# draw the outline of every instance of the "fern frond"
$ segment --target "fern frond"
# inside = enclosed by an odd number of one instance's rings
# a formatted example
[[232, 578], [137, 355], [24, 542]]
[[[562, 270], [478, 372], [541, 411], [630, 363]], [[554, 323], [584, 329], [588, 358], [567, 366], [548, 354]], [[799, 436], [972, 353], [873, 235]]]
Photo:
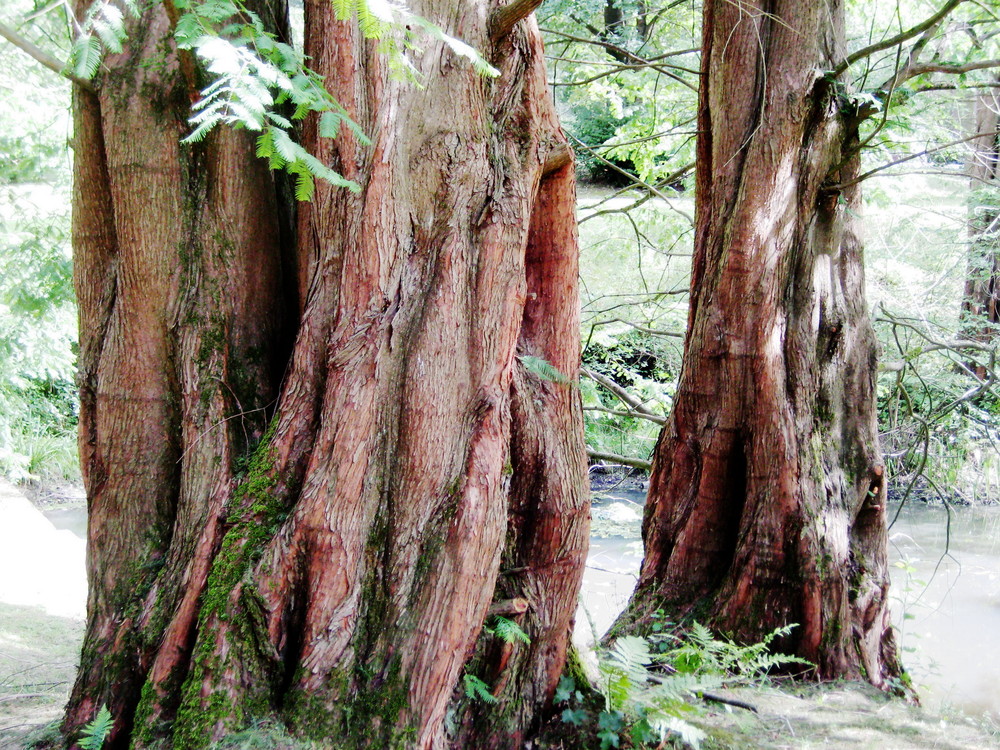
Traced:
[[487, 684], [482, 680], [474, 675], [466, 673], [463, 676], [465, 695], [472, 700], [479, 699], [489, 704], [496, 704], [498, 701], [489, 690]]
[[79, 37], [73, 42], [71, 53], [71, 60], [74, 74], [79, 78], [90, 79], [95, 75], [100, 65], [102, 57], [102, 50], [100, 40], [96, 37], [88, 35]]
[[517, 623], [505, 617], [497, 615], [494, 619], [492, 630], [497, 637], [508, 643], [519, 641], [526, 644], [531, 644], [531, 639]]
[[82, 750], [101, 750], [105, 740], [112, 730], [114, 723], [112, 716], [105, 703], [101, 708], [94, 720], [83, 727], [78, 744]]
[[518, 358], [527, 370], [545, 380], [565, 385], [573, 384], [573, 380], [553, 366], [553, 365], [543, 358], [531, 355], [525, 355]]

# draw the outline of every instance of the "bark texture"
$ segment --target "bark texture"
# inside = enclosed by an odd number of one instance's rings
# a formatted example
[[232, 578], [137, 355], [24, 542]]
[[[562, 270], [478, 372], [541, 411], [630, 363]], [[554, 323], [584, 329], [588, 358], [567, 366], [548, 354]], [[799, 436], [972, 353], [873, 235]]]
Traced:
[[875, 341], [865, 309], [861, 245], [853, 218], [860, 209], [859, 187], [846, 185], [857, 172], [857, 111], [841, 83], [823, 76], [843, 58], [843, 8], [840, 0], [732, 3], [727, 0], [708, 0], [704, 6], [703, 72], [700, 90], [696, 240], [684, 363], [673, 412], [657, 443], [643, 531], [646, 553], [637, 589], [618, 627], [640, 627], [660, 608], [673, 618], [696, 619], [743, 642], [754, 642], [781, 625], [799, 624], [779, 649], [811, 660], [820, 677], [863, 677], [884, 688], [901, 673], [889, 618], [883, 474], [875, 427]]
[[[306, 2], [306, 52], [340, 102], [373, 139], [366, 147], [345, 132], [335, 141], [320, 140], [312, 122], [303, 133], [307, 149], [361, 186], [358, 195], [319, 184], [313, 202], [300, 208], [293, 252], [284, 250], [287, 209], [245, 135], [221, 132], [202, 149], [180, 147], [190, 94], [160, 10], [147, 11], [131, 38], [130, 52], [110, 60], [97, 96], [78, 92], [75, 234], [81, 314], [81, 438], [91, 515], [89, 566], [92, 588], [83, 663], [63, 727], [70, 737], [106, 702], [117, 720], [108, 748], [199, 747], [258, 718], [277, 717], [296, 734], [349, 747], [515, 747], [531, 729], [562, 671], [584, 562], [589, 521], [582, 419], [573, 386], [539, 378], [519, 358], [541, 357], [572, 379], [579, 368], [574, 172], [546, 87], [540, 36], [532, 20], [491, 42], [489, 4], [430, 1], [411, 8], [490, 55], [503, 76], [484, 80], [442, 45], [429, 42], [414, 61], [424, 80], [422, 89], [390, 77], [386, 59], [348, 23], [335, 22], [329, 2]], [[498, 614], [518, 622], [531, 644], [500, 642], [489, 630]], [[485, 682], [499, 703], [469, 701], [462, 688], [467, 674]]]
[[[964, 335], [974, 340], [988, 343], [995, 340], [1000, 322], [1000, 241], [1000, 211], [997, 206], [996, 192], [1000, 159], [1000, 102], [992, 90], [975, 98], [974, 111], [975, 133], [982, 134], [971, 141], [971, 152], [966, 166], [970, 179], [970, 203], [968, 229], [970, 242], [962, 307]], [[970, 361], [969, 368], [982, 380], [987, 376], [986, 367]]]

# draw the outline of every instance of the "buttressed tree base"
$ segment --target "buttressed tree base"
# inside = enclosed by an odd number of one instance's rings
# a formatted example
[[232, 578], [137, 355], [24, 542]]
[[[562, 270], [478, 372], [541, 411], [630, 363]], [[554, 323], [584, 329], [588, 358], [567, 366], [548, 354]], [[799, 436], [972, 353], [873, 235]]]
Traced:
[[777, 628], [794, 622], [799, 626], [776, 648], [812, 661], [820, 678], [863, 678], [882, 688], [900, 688], [901, 669], [889, 616], [884, 474], [877, 442], [875, 396], [876, 344], [865, 307], [862, 248], [854, 220], [860, 210], [858, 125], [864, 116], [835, 71], [846, 58], [841, 0], [732, 3], [727, 0], [707, 0], [704, 9], [697, 162], [696, 233], [691, 286], [692, 294], [682, 371], [672, 413], [656, 447], [643, 529], [645, 556], [637, 589], [617, 627], [641, 627], [660, 609], [676, 619], [695, 619], [745, 643], [756, 642]]
[[[75, 90], [74, 253], [80, 320], [81, 451], [89, 508], [89, 613], [81, 665], [62, 729], [72, 739], [105, 703], [116, 720], [108, 748], [198, 748], [257, 719], [276, 718], [301, 738], [336, 739], [337, 747], [517, 747], [553, 691], [562, 671], [585, 555], [589, 527], [582, 420], [573, 386], [535, 375], [520, 359], [537, 358], [573, 378], [579, 365], [574, 169], [546, 87], [540, 35], [523, 2], [502, 13], [496, 2], [418, 2], [410, 9], [479, 49], [502, 73], [484, 79], [442, 44], [430, 41], [413, 57], [421, 87], [391, 77], [387, 60], [354, 24], [336, 21], [329, 2], [306, 0], [306, 53], [337, 99], [372, 140], [367, 146], [346, 129], [335, 140], [319, 139], [315, 122], [306, 121], [302, 142], [311, 153], [361, 187], [358, 193], [318, 183], [312, 202], [295, 208], [266, 164], [254, 158], [254, 134], [218, 128], [204, 142], [183, 146], [192, 97], [204, 81], [172, 41], [170, 12], [158, 3], [129, 23], [126, 50], [108, 57], [91, 90]], [[531, 643], [506, 643], [483, 629], [497, 613], [516, 621]], [[279, 37], [287, 33], [282, 0], [263, 0], [253, 8]], [[462, 684], [480, 681], [497, 702], [469, 699]]]

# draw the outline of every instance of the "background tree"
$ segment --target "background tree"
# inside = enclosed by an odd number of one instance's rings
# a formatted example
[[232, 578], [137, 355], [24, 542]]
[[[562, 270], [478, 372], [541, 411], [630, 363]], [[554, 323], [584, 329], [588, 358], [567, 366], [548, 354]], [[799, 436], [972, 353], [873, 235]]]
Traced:
[[[992, 342], [995, 337], [996, 327], [1000, 322], [1000, 284], [1000, 259], [997, 252], [998, 221], [1000, 217], [996, 199], [997, 168], [1000, 157], [1000, 104], [993, 89], [982, 93], [974, 99], [974, 127], [967, 167], [970, 180], [969, 234], [970, 244], [963, 303], [965, 318], [965, 332], [971, 339], [986, 343]], [[986, 378], [986, 367], [972, 362], [971, 366], [980, 379]]]
[[[259, 717], [276, 716], [300, 736], [337, 737], [342, 746], [514, 746], [549, 698], [561, 673], [581, 575], [588, 528], [582, 431], [576, 396], [565, 380], [579, 367], [573, 168], [546, 89], [540, 37], [532, 22], [520, 23], [533, 4], [452, 6], [432, 2], [412, 8], [488, 53], [503, 75], [488, 82], [437, 42], [410, 53], [422, 89], [393, 77], [391, 61], [326, 2], [306, 3], [306, 50], [338, 99], [372, 139], [370, 146], [346, 128], [335, 141], [321, 139], [318, 123], [307, 120], [302, 141], [321, 161], [358, 184], [357, 194], [321, 183], [293, 226], [291, 208], [245, 131], [215, 131], [202, 144], [182, 145], [191, 100], [208, 79], [173, 41], [173, 5], [154, 5], [129, 24], [126, 48], [108, 56], [92, 87], [75, 91], [74, 248], [80, 315], [81, 448], [89, 508], [89, 613], [82, 662], [62, 729], [70, 737], [106, 702], [116, 720], [109, 747], [198, 747]], [[500, 614], [516, 621], [531, 642], [499, 642], [483, 627]], [[285, 7], [279, 2], [252, 7], [278, 41], [285, 39]]]
[[841, 2], [734, 5], [723, 0], [704, 4], [697, 172], [696, 231], [691, 303], [683, 368], [671, 415], [657, 445], [643, 531], [646, 552], [637, 589], [620, 625], [640, 622], [662, 608], [673, 617], [695, 618], [748, 643], [789, 622], [801, 625], [782, 647], [815, 663], [821, 677], [862, 677], [884, 688], [901, 673], [889, 619], [884, 479], [875, 426], [875, 339], [865, 310], [861, 246], [852, 215], [858, 211], [858, 125], [865, 115], [838, 78], [845, 68], [844, 16]]

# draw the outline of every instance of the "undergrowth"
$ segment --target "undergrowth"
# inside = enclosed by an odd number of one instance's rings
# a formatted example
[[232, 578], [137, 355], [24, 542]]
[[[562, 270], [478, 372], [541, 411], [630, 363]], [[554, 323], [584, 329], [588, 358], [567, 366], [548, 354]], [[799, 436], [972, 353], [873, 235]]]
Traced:
[[663, 747], [666, 743], [698, 750], [708, 735], [693, 722], [700, 714], [703, 699], [718, 700], [711, 690], [760, 684], [768, 680], [773, 671], [795, 665], [812, 666], [808, 661], [795, 657], [772, 653], [771, 644], [777, 638], [786, 636], [795, 625], [779, 628], [755, 645], [741, 646], [728, 639], [714, 636], [707, 628], [696, 622], [682, 633], [661, 618], [654, 624], [653, 633], [646, 637], [620, 636], [608, 647], [598, 651], [598, 675], [592, 684], [584, 683], [579, 676], [564, 675], [555, 694], [555, 702], [561, 713], [552, 734], [564, 738], [575, 736], [581, 747], [620, 748]]

